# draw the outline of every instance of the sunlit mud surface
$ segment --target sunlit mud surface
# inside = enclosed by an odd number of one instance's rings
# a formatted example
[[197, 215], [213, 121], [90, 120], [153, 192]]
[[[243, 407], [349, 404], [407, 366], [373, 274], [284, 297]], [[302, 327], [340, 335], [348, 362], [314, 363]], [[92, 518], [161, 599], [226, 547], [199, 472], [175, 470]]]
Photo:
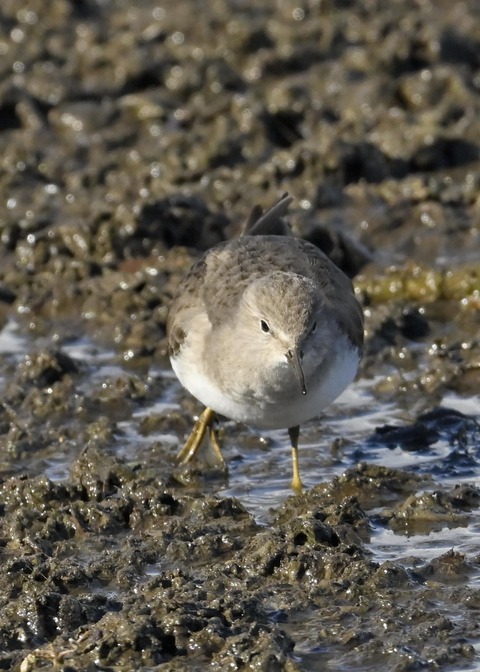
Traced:
[[[62, 663], [66, 669], [86, 669], [94, 639], [97, 654], [115, 659], [110, 669], [155, 669], [162, 666], [223, 667], [222, 656], [237, 658], [236, 643], [241, 631], [246, 658], [268, 656], [265, 669], [414, 669], [438, 665], [425, 658], [442, 657], [451, 669], [476, 670], [477, 615], [480, 604], [480, 565], [478, 561], [480, 430], [475, 418], [479, 397], [446, 393], [433, 410], [418, 415], [414, 408], [425, 403], [418, 397], [409, 409], [393, 400], [381, 401], [375, 391], [382, 379], [360, 378], [320, 419], [304, 427], [301, 458], [306, 494], [292, 498], [289, 487], [291, 465], [286, 432], [257, 433], [227, 421], [220, 428], [229, 477], [205, 461], [180, 471], [172, 459], [189, 424], [180, 425], [186, 398], [171, 372], [154, 364], [148, 372], [122, 363], [114, 352], [85, 338], [66, 341], [61, 350], [75, 373], [68, 386], [75, 403], [73, 416], [65, 418], [61, 412], [41, 423], [27, 420], [20, 437], [11, 437], [22, 425], [16, 414], [3, 443], [5, 591], [14, 591], [15, 616], [33, 650], [29, 659], [20, 638], [7, 640], [8, 625], [3, 626], [4, 640], [11, 648], [4, 661], [22, 660], [30, 669]], [[18, 369], [31, 359], [32, 339], [14, 321], [8, 321], [0, 336], [4, 368]], [[139, 652], [137, 640], [152, 628], [140, 617], [145, 609], [167, 628], [148, 635], [146, 648]], [[238, 614], [234, 625], [221, 627], [212, 651], [211, 621], [230, 619], [233, 598]], [[209, 640], [191, 650], [192, 639], [206, 628]], [[56, 384], [34, 393], [55, 395]], [[33, 438], [27, 425], [42, 424]], [[84, 410], [95, 397], [98, 407]], [[252, 654], [260, 640], [263, 650]]]
[[[480, 670], [480, 73], [480, 10], [477, 2], [220, 2], [198, 4], [191, 2], [31, 2], [6, 0], [0, 12], [0, 669], [84, 671], [219, 670], [409, 672], [420, 670]], [[177, 383], [166, 356], [165, 325], [168, 306], [182, 275], [205, 248], [236, 235], [254, 203], [267, 207], [287, 190], [294, 198], [290, 220], [295, 232], [321, 247], [352, 277], [365, 313], [365, 352], [357, 380], [320, 418], [301, 427], [300, 464], [306, 492], [296, 497], [290, 492], [291, 460], [286, 431], [261, 433], [222, 419], [218, 432], [229, 473], [223, 472], [205, 444], [198, 459], [181, 468], [174, 459], [202, 408]]]

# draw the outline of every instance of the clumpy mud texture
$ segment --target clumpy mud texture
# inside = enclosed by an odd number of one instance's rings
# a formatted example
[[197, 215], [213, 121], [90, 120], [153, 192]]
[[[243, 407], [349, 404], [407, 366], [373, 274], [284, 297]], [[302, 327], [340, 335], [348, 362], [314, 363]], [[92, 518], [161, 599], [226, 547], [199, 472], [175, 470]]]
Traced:
[[[424, 520], [431, 524], [464, 525], [478, 505], [480, 491], [472, 486], [431, 493], [432, 504], [416, 494], [429, 480], [389, 468], [361, 466], [278, 507], [271, 528], [260, 527], [239, 500], [183, 492], [166, 485], [151, 469], [132, 467], [89, 447], [72, 466], [69, 482], [54, 484], [43, 476], [10, 478], [2, 486], [5, 561], [0, 584], [5, 601], [0, 622], [3, 669], [31, 669], [44, 665], [83, 670], [100, 660], [99, 669], [153, 669], [165, 663], [165, 669], [283, 669], [315, 669], [329, 661], [331, 669], [348, 669], [361, 662], [403, 671], [474, 658], [474, 649], [468, 642], [478, 637], [479, 590], [465, 591], [464, 584], [479, 568], [479, 560], [450, 551], [431, 562], [375, 562], [368, 549], [372, 523], [394, 527]], [[294, 649], [300, 631], [301, 651]], [[25, 643], [36, 650], [26, 656]]]
[[[15, 671], [250, 670], [412, 672], [418, 670], [479, 670], [480, 557], [478, 543], [480, 496], [480, 320], [480, 9], [477, 2], [213, 2], [127, 2], [3, 0], [0, 17], [0, 669]], [[165, 326], [168, 305], [182, 275], [203, 250], [238, 233], [253, 204], [268, 206], [287, 190], [294, 198], [290, 220], [296, 232], [321, 247], [353, 278], [366, 315], [366, 347], [359, 379], [344, 398], [302, 429], [300, 460], [306, 491], [301, 497], [289, 496], [290, 458], [285, 431], [260, 434], [229, 421], [218, 428], [230, 474], [217, 467], [206, 449], [200, 460], [182, 469], [173, 460], [201, 407], [176, 384], [166, 359]]]

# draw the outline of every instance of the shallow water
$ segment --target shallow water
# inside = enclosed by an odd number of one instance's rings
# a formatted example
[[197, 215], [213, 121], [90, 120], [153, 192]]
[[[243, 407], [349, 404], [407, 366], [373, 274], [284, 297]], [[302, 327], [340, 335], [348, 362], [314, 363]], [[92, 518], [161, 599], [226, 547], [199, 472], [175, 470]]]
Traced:
[[[480, 416], [480, 395], [465, 398], [450, 392], [445, 394], [439, 406], [472, 417], [471, 433], [477, 444], [471, 449], [472, 461], [462, 471], [462, 466], [453, 474], [444, 465], [453, 451], [447, 436], [440, 439], [423, 451], [406, 450], [399, 446], [372, 445], [371, 439], [377, 427], [385, 425], [404, 426], [415, 420], [415, 413], [398, 408], [394, 402], [380, 402], [373, 391], [379, 379], [357, 380], [316, 420], [303, 425], [300, 442], [300, 461], [305, 490], [339, 475], [359, 461], [434, 475], [430, 489], [464, 483], [477, 483], [480, 478], [480, 427], [475, 425], [474, 418]], [[224, 420], [225, 432], [223, 451], [229, 470], [228, 483], [208, 484], [211, 491], [222, 497], [237, 497], [261, 524], [268, 524], [272, 508], [276, 508], [290, 496], [291, 462], [287, 431], [283, 430], [259, 433]], [[161, 398], [137, 409], [130, 416], [117, 422], [120, 434], [116, 441], [115, 453], [127, 461], [134, 461], [155, 442], [161, 442], [172, 458], [178, 448], [179, 439], [175, 433], [154, 432], [145, 436], [138, 430], [141, 420], [153, 414], [167, 414], [180, 408], [179, 400], [184, 394], [172, 370], [152, 369], [147, 378], [165, 380], [167, 385]], [[424, 557], [427, 547], [429, 558], [451, 547], [466, 553], [477, 553], [480, 515], [464, 529], [436, 531], [424, 536], [416, 534], [412, 536], [394, 534], [391, 530], [377, 529], [369, 546], [377, 560], [400, 559], [403, 555]], [[85, 336], [77, 340], [65, 343], [62, 348], [68, 355], [89, 367], [89, 377], [81, 384], [84, 389], [127, 371], [119, 365], [117, 355], [111, 350], [103, 349]], [[11, 319], [0, 332], [0, 357], [19, 363], [33, 345], [16, 322]], [[68, 478], [71, 461], [77, 456], [69, 452], [63, 454], [57, 446], [55, 456], [43, 462], [22, 465], [32, 474], [43, 473], [53, 481]], [[247, 449], [236, 440], [243, 430], [253, 438]]]

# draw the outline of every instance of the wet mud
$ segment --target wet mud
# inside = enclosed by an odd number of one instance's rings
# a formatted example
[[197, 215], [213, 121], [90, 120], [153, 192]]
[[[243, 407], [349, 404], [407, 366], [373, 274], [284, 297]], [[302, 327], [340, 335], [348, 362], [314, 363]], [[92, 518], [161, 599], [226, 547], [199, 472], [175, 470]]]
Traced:
[[[357, 670], [405, 672], [420, 670], [478, 670], [480, 666], [480, 486], [480, 170], [480, 9], [476, 2], [213, 2], [126, 2], [5, 0], [0, 11], [0, 669], [13, 671], [250, 670]], [[184, 469], [173, 461], [201, 407], [176, 383], [166, 357], [165, 326], [168, 305], [182, 275], [203, 250], [237, 234], [255, 202], [267, 207], [287, 190], [294, 198], [290, 220], [295, 232], [321, 247], [352, 277], [366, 316], [366, 343], [361, 372], [344, 399], [302, 429], [300, 462], [307, 488], [302, 496], [289, 495], [290, 464], [286, 433], [259, 433], [227, 421], [218, 428], [230, 473], [217, 468], [206, 448], [201, 458]]]

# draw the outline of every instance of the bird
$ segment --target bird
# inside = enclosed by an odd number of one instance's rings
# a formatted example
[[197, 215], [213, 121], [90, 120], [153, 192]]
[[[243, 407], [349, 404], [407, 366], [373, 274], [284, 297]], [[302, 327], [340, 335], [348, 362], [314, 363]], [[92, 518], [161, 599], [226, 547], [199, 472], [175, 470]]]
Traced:
[[181, 384], [205, 407], [177, 458], [179, 464], [187, 464], [195, 455], [208, 431], [213, 449], [221, 463], [225, 464], [215, 433], [214, 420], [220, 415], [262, 430], [288, 429], [292, 453], [292, 490], [299, 495], [302, 491], [298, 452], [300, 426], [319, 415], [354, 379], [360, 362], [363, 343], [363, 311], [356, 298], [351, 280], [315, 245], [293, 235], [285, 219], [292, 197], [286, 193], [264, 213], [258, 205], [254, 207], [240, 237], [220, 243], [205, 252], [193, 265], [181, 282], [171, 304], [167, 319], [168, 352], [172, 367]]

